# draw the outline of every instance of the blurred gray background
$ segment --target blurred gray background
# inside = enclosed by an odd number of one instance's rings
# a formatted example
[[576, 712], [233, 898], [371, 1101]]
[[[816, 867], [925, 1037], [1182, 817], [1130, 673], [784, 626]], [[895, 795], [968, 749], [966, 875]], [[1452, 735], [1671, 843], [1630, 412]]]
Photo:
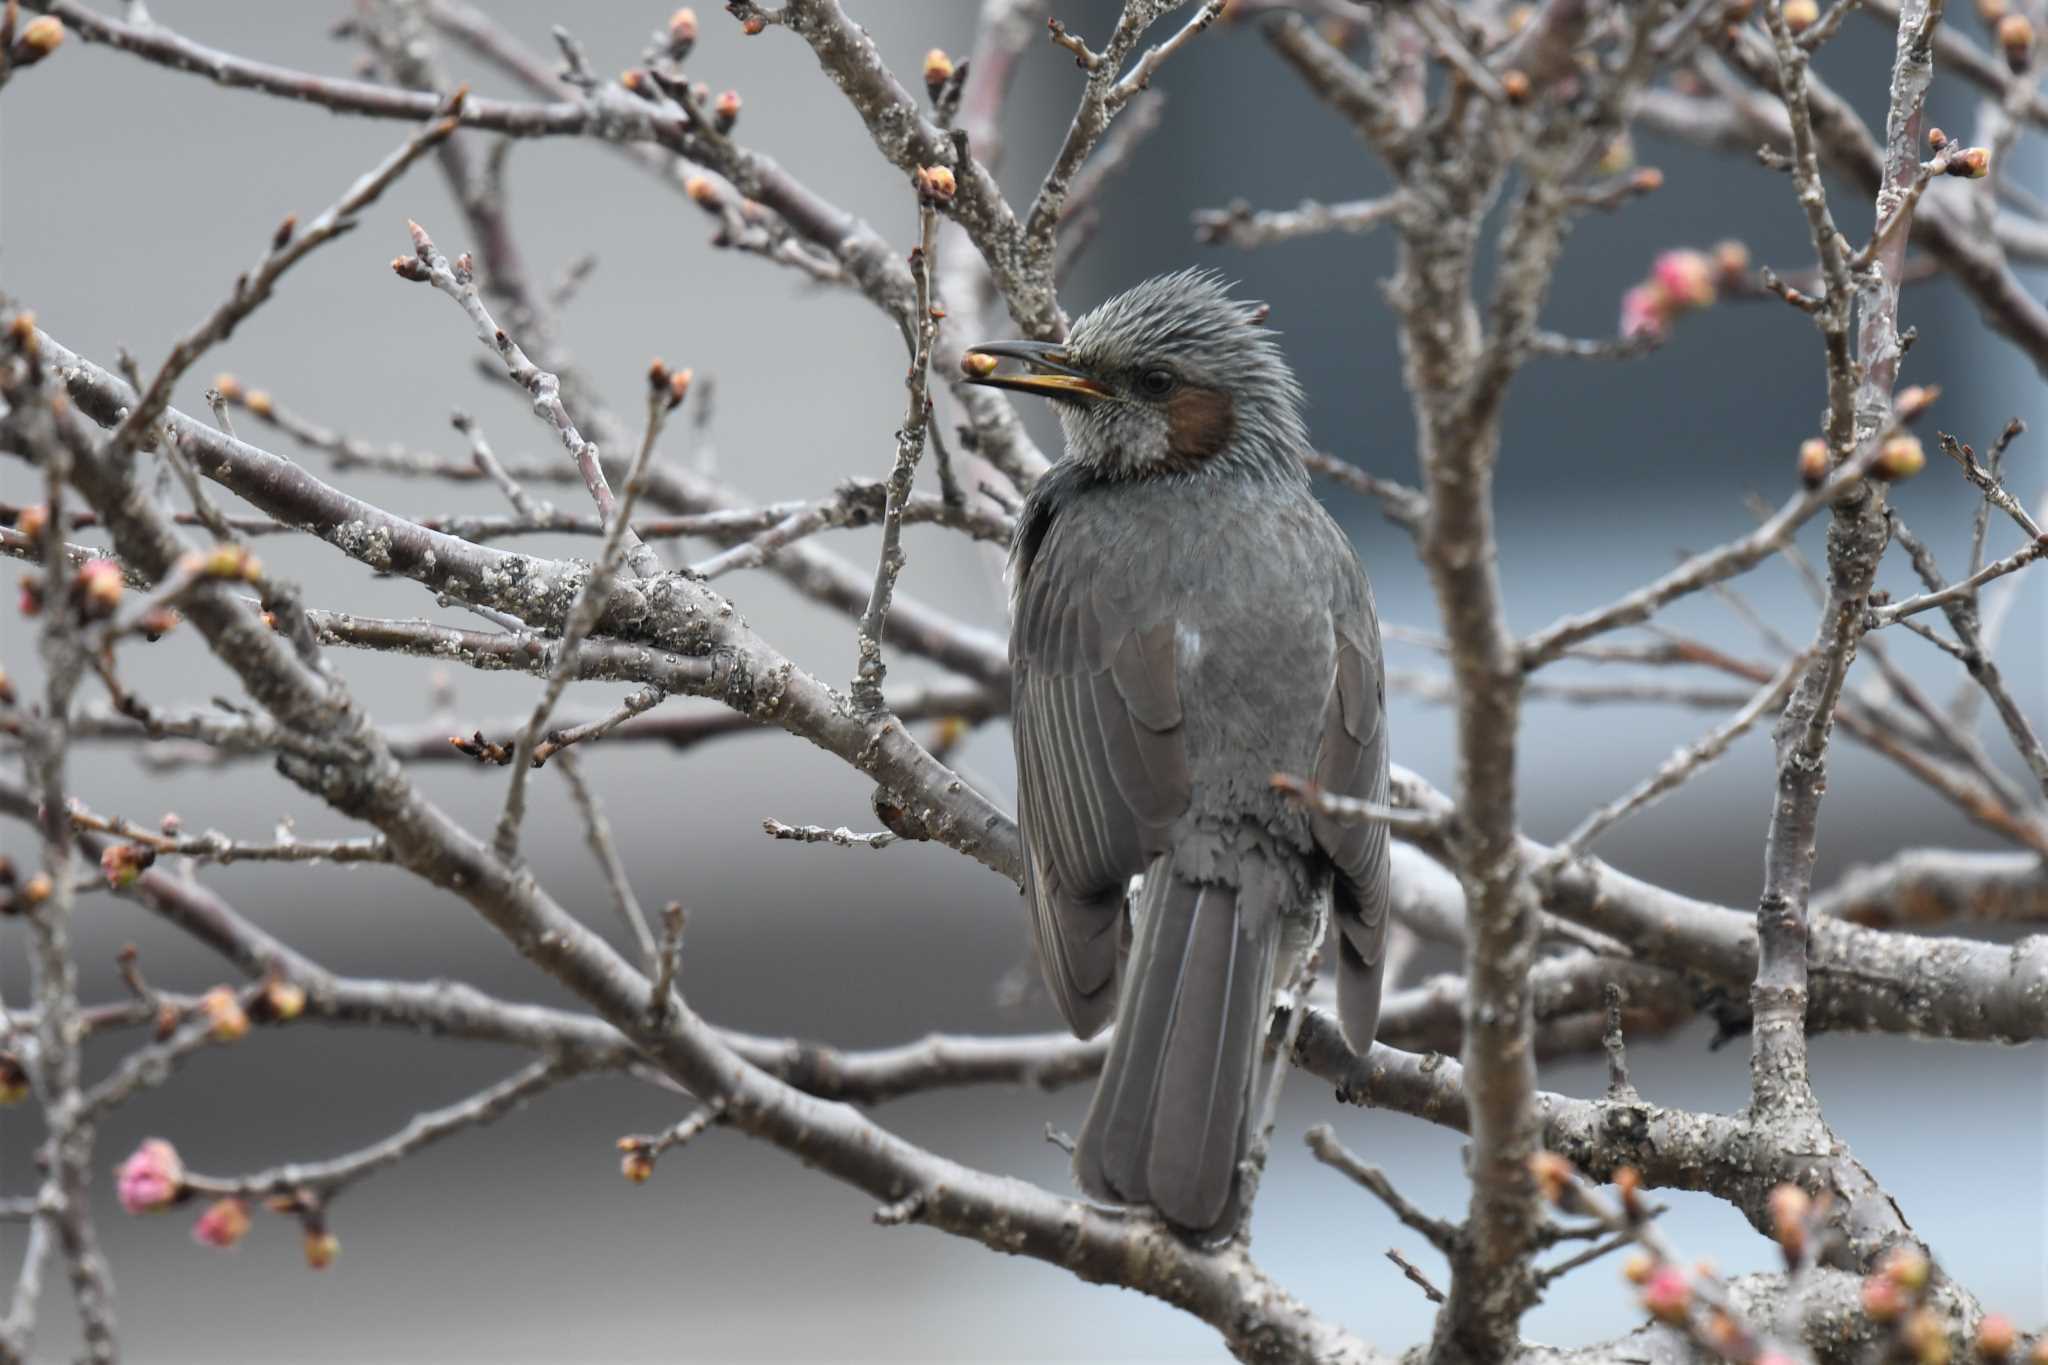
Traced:
[[[1159, 1304], [925, 1230], [874, 1228], [867, 1199], [767, 1149], [714, 1130], [634, 1188], [618, 1179], [613, 1139], [680, 1118], [673, 1101], [638, 1085], [592, 1079], [355, 1189], [334, 1212], [343, 1255], [326, 1275], [304, 1270], [294, 1227], [266, 1215], [236, 1254], [193, 1247], [185, 1215], [127, 1219], [97, 1187], [125, 1333], [137, 1360], [1216, 1359], [1211, 1331]], [[994, 986], [1028, 951], [1015, 893], [963, 857], [926, 845], [874, 853], [768, 842], [760, 818], [869, 827], [867, 784], [833, 758], [767, 734], [675, 754], [617, 746], [588, 752], [643, 900], [689, 905], [688, 994], [716, 1022], [861, 1047], [939, 1031], [1052, 1028], [1044, 1001], [999, 1008]], [[285, 212], [316, 213], [406, 130], [234, 91], [75, 42], [0, 97], [0, 284], [60, 340], [107, 365], [124, 343], [148, 366], [220, 297]], [[543, 281], [584, 251], [601, 262], [565, 320], [578, 362], [630, 413], [650, 354], [717, 376], [719, 473], [761, 500], [820, 494], [843, 476], [885, 473], [902, 404], [900, 343], [868, 303], [708, 245], [704, 216], [602, 148], [558, 140], [514, 149], [509, 189], [524, 252]], [[1539, 361], [1516, 387], [1499, 481], [1504, 568], [1516, 628], [1597, 603], [1751, 524], [1744, 493], [1780, 499], [1823, 400], [1818, 339], [1791, 309], [1735, 303], [1683, 320], [1660, 355], [1627, 366]], [[1383, 182], [1346, 128], [1312, 103], [1251, 31], [1214, 29], [1161, 72], [1168, 121], [1105, 201], [1101, 237], [1064, 296], [1074, 312], [1156, 270], [1211, 262], [1266, 300], [1310, 394], [1317, 440], [1380, 473], [1415, 477], [1384, 279], [1390, 240], [1331, 237], [1246, 254], [1195, 245], [1188, 214], [1240, 195], [1265, 208], [1373, 193]], [[448, 409], [474, 410], [502, 456], [560, 454], [519, 402], [477, 378], [473, 336], [448, 300], [389, 275], [413, 216], [452, 254], [466, 244], [460, 218], [431, 163], [389, 191], [357, 233], [317, 253], [178, 392], [187, 412], [223, 368], [321, 423], [460, 455]], [[1822, 1036], [1814, 1067], [1830, 1119], [1984, 1304], [2034, 1325], [2046, 1314], [2043, 1052]], [[104, 1130], [105, 1168], [153, 1133], [210, 1174], [344, 1152], [517, 1067], [517, 1056], [403, 1035], [295, 1028], [206, 1053]], [[1255, 1229], [1261, 1260], [1307, 1302], [1390, 1348], [1427, 1336], [1429, 1306], [1381, 1255], [1389, 1245], [1437, 1265], [1376, 1203], [1305, 1157], [1299, 1133], [1325, 1119], [1426, 1208], [1454, 1215], [1465, 1198], [1456, 1137], [1411, 1119], [1335, 1107], [1317, 1082], [1292, 1085]], [[339, 971], [416, 978], [455, 974], [513, 998], [563, 999], [464, 907], [389, 871], [237, 866], [204, 874], [245, 912]], [[1661, 248], [1742, 237], [1761, 260], [1803, 266], [1805, 226], [1784, 180], [1751, 164], [1642, 141], [1667, 188], [1573, 237], [1545, 322], [1571, 334], [1611, 335], [1619, 296]], [[692, 76], [746, 97], [738, 135], [908, 249], [914, 203], [799, 40], [777, 30], [751, 41], [708, 2]], [[1676, 799], [1616, 831], [1601, 850], [1624, 868], [1732, 905], [1755, 897], [1769, 778], [1767, 745], [1754, 735]], [[1553, 838], [1714, 722], [1697, 711], [1531, 704], [1522, 760], [1526, 828]], [[2048, 413], [2038, 375], [1981, 329], [1967, 301], [1942, 283], [1911, 289], [1904, 318], [1921, 331], [1904, 378], [1944, 386], [1937, 424], [1982, 445], [2015, 413], [2037, 422], [2011, 460], [2021, 496], [2039, 492]], [[77, 751], [76, 788], [95, 808], [263, 839], [281, 813], [307, 838], [353, 832], [259, 763], [166, 779], [101, 746]], [[1086, 1090], [944, 1093], [886, 1106], [880, 1120], [956, 1159], [1067, 1189], [1065, 1160], [1040, 1133], [1078, 1124]], [[1819, 883], [1904, 845], [1987, 845], [1951, 808], [1844, 743], [1824, 811]], [[199, 39], [296, 67], [346, 73], [356, 53], [324, 35], [341, 6], [157, 0], [156, 17]], [[77, 926], [88, 997], [115, 996], [114, 951], [133, 940], [152, 981], [196, 990], [223, 978], [221, 965], [126, 903], [86, 899]], [[1011, 102], [1008, 192], [1026, 198], [1065, 126], [1080, 79], [1065, 53], [1031, 47]], [[322, 606], [468, 622], [318, 545], [266, 538], [259, 552]], [[1633, 1051], [1637, 1082], [1652, 1099], [1725, 1110], [1746, 1098], [1744, 1047], [1709, 1052], [1699, 1027]], [[567, 17], [604, 73], [633, 64], [664, 7], [495, 0], [486, 7], [536, 48]], [[852, 674], [852, 629], [757, 573], [724, 583], [764, 634], [828, 680]], [[992, 560], [948, 534], [911, 531], [903, 590], [998, 629], [1003, 603]], [[557, 781], [542, 777], [528, 842], [546, 884], [609, 933], [603, 891]], [[1434, 612], [1407, 543], [1369, 504], [1330, 493], [1368, 560], [1386, 621], [1433, 630]], [[849, 0], [908, 81], [928, 47], [967, 48], [976, 5]], [[1609, 1267], [1568, 1278], [1527, 1321], [1532, 1337], [1577, 1344], [1625, 1330], [1637, 1313]], [[185, 632], [127, 656], [126, 671], [159, 704], [194, 703], [234, 685]], [[1673, 1195], [1673, 1236], [1732, 1273], [1770, 1265], [1770, 1248], [1724, 1205]], [[1965, 558], [1970, 491], [1938, 457], [1898, 500], [1951, 569]], [[394, 723], [429, 715], [429, 669], [419, 661], [340, 655], [358, 698]], [[1882, 97], [1891, 37], [1857, 17], [1820, 65], [1865, 108]], [[346, 475], [350, 489], [398, 512], [500, 511], [488, 490]], [[2043, 715], [2042, 576], [2036, 572], [2008, 636], [2007, 671], [2034, 715]], [[1392, 715], [1398, 759], [1450, 785], [1447, 714], [1403, 698]], [[454, 813], [487, 823], [505, 774], [435, 764], [418, 777]], [[533, 681], [473, 673], [453, 679], [464, 720], [524, 712]], [[1773, 564], [1742, 584], [1769, 619], [1804, 637], [1812, 612], [1791, 574]], [[968, 743], [961, 766], [1007, 804], [1012, 791], [1007, 732], [996, 724]], [[0, 1189], [29, 1189], [34, 1118], [0, 1113]], [[1755, 639], [1704, 595], [1663, 619], [1756, 656]], [[1902, 635], [1893, 649], [1940, 696], [1958, 680], [1930, 648]], [[42, 1344], [54, 1360], [73, 1342], [65, 1285], [52, 1278]], [[33, 679], [33, 629], [0, 612], [4, 664]], [[23, 936], [0, 929], [0, 992], [23, 998]], [[1059, 14], [1098, 42], [1115, 8], [1076, 0]], [[1597, 1068], [1547, 1066], [1547, 1088], [1597, 1094]], [[1936, 121], [1968, 126], [1971, 101], [1941, 88]], [[36, 501], [30, 478], [0, 465], [0, 497]], [[833, 548], [871, 563], [871, 534], [836, 533]], [[1870, 210], [1845, 191], [1836, 210], [1859, 233]], [[627, 689], [585, 686], [571, 704], [607, 705]], [[12, 1274], [20, 1230], [0, 1227], [0, 1265]], [[590, 542], [525, 541], [538, 552], [589, 554]], [[26, 829], [4, 827], [5, 848], [32, 864]], [[1394, 645], [1395, 667], [1433, 668], [1423, 651]], [[517, 92], [451, 55], [483, 92]]]

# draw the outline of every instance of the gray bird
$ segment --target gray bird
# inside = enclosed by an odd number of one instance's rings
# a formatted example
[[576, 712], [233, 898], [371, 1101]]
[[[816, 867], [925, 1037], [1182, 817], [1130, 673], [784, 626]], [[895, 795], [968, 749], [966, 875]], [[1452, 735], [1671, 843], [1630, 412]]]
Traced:
[[[1013, 719], [1026, 880], [1042, 972], [1066, 1024], [1085, 1039], [1116, 1015], [1115, 1035], [1073, 1158], [1079, 1184], [1096, 1198], [1150, 1206], [1187, 1235], [1206, 1240], [1233, 1234], [1242, 1218], [1242, 1166], [1258, 1116], [1256, 1085], [1274, 989], [1333, 925], [1341, 1024], [1353, 1049], [1369, 1048], [1378, 1017], [1389, 902], [1387, 828], [1307, 815], [1271, 787], [1274, 773], [1306, 775], [1331, 793], [1385, 801], [1388, 779], [1381, 644], [1370, 587], [1351, 543], [1309, 490], [1302, 391], [1262, 318], [1210, 272], [1185, 272], [1149, 280], [1077, 321], [1066, 343], [1000, 342], [975, 349], [1024, 363], [1022, 372], [978, 375], [977, 383], [1050, 397], [1058, 408], [1067, 451], [1025, 499], [1011, 551]], [[1126, 920], [1127, 887], [1138, 873], [1145, 879]]]

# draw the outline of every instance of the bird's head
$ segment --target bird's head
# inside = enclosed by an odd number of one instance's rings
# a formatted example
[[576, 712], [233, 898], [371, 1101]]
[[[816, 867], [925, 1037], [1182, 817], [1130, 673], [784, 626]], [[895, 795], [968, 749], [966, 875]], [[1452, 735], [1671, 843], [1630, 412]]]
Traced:
[[[1064, 343], [1002, 341], [973, 348], [968, 354], [968, 381], [1051, 398], [1059, 412], [1070, 457], [1106, 479], [1235, 472], [1301, 476], [1299, 458], [1306, 445], [1301, 390], [1270, 331], [1262, 325], [1265, 309], [1233, 298], [1221, 277], [1210, 271], [1189, 270], [1148, 280], [1077, 320]], [[979, 356], [1023, 362], [1018, 372], [1001, 373]]]

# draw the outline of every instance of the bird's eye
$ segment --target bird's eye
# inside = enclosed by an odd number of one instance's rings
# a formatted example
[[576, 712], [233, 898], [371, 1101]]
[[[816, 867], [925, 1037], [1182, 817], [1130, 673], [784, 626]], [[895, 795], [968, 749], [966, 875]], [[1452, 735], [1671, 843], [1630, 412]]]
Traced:
[[1177, 384], [1177, 379], [1172, 372], [1162, 368], [1154, 368], [1142, 372], [1138, 379], [1138, 390], [1148, 398], [1163, 398], [1172, 392]]

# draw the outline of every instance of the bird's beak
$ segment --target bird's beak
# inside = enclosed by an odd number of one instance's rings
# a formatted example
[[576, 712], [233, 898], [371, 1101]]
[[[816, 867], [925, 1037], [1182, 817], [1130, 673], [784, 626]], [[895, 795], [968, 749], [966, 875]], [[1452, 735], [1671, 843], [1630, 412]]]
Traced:
[[[1058, 344], [1032, 341], [1003, 341], [971, 347], [966, 356], [967, 382], [1039, 395], [1058, 400], [1092, 403], [1113, 397], [1113, 391], [1070, 363], [1068, 355]], [[1009, 374], [975, 373], [976, 357], [1017, 359], [1030, 367], [1026, 372]]]

